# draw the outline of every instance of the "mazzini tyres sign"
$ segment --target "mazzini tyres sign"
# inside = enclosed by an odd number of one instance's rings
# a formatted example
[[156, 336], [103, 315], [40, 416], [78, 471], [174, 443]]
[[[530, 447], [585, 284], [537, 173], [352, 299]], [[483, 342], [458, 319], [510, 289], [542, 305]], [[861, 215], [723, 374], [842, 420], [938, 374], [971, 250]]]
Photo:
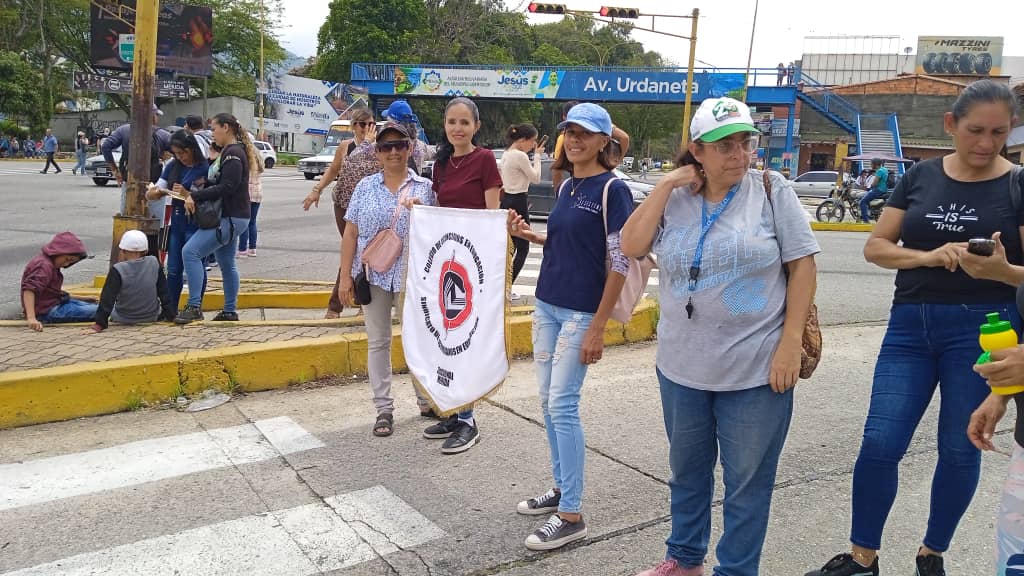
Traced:
[[946, 75], [997, 76], [1001, 74], [1003, 46], [1004, 37], [962, 36], [921, 36], [918, 40], [916, 64], [916, 74]]

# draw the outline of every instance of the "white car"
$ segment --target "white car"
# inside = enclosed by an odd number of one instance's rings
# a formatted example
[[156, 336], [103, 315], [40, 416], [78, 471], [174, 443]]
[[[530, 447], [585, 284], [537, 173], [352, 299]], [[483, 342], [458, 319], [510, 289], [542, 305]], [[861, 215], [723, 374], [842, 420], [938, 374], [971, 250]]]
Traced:
[[830, 196], [837, 186], [838, 172], [834, 171], [810, 171], [802, 174], [789, 182], [799, 197], [816, 197], [825, 198]]
[[[102, 155], [98, 155], [87, 158], [84, 169], [84, 173], [92, 178], [93, 182], [98, 186], [105, 186], [110, 180], [114, 180], [115, 178], [108, 165]], [[113, 150], [113, 157], [116, 165], [120, 161], [121, 153], [121, 148], [119, 147]]]
[[266, 169], [272, 169], [277, 162], [277, 155], [273, 145], [268, 142], [255, 140], [253, 143], [260, 155]]
[[325, 172], [333, 160], [337, 146], [325, 146], [317, 155], [301, 159], [297, 163], [297, 170], [303, 173], [307, 180], [313, 180], [316, 176], [321, 175]]

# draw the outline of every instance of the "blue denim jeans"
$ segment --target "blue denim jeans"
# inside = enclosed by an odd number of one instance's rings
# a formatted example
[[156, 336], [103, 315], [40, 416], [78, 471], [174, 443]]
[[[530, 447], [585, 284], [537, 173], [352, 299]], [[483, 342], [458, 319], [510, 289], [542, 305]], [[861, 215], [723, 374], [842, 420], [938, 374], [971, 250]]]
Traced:
[[37, 318], [41, 323], [46, 324], [83, 322], [90, 322], [94, 321], [98, 308], [98, 304], [81, 301], [72, 298], [52, 308], [45, 314]]
[[[187, 242], [199, 228], [191, 217], [187, 215], [183, 203], [179, 207], [176, 203], [172, 208], [172, 212], [168, 239], [166, 260], [168, 291], [169, 299], [175, 312], [178, 310], [184, 281], [184, 269], [183, 250]], [[202, 294], [206, 288], [206, 272], [204, 267], [203, 271]]]
[[766, 534], [778, 461], [789, 429], [793, 406], [793, 390], [778, 395], [767, 385], [741, 391], [717, 392], [692, 389], [673, 382], [658, 371], [665, 425], [669, 440], [671, 475], [670, 481], [672, 529], [667, 542], [667, 556], [685, 567], [701, 566], [706, 556], [711, 528], [711, 507], [715, 484], [714, 470], [720, 449], [725, 489], [723, 512], [725, 529], [716, 548], [718, 563], [712, 574], [723, 576], [757, 576], [762, 548]]
[[198, 229], [186, 243], [182, 252], [189, 290], [188, 306], [201, 308], [205, 275], [205, 267], [202, 259], [211, 254], [216, 254], [217, 264], [221, 271], [224, 290], [224, 312], [236, 312], [236, 307], [240, 281], [235, 258], [235, 244], [239, 236], [249, 223], [247, 218], [222, 218], [218, 229]]
[[588, 367], [580, 361], [580, 353], [585, 335], [593, 318], [592, 314], [559, 307], [537, 300], [533, 318], [533, 351], [542, 409], [551, 456], [554, 483], [561, 491], [559, 512], [577, 513], [581, 511], [584, 486], [585, 440], [579, 413], [580, 393]]
[[870, 221], [869, 205], [871, 201], [884, 196], [888, 193], [874, 189], [866, 193], [861, 199], [859, 204], [861, 215], [861, 220], [866, 223]]
[[255, 249], [257, 244], [257, 229], [256, 220], [260, 205], [260, 202], [250, 202], [250, 209], [251, 213], [247, 229], [239, 237], [238, 248], [238, 252], [243, 252], [249, 249]]
[[965, 435], [970, 416], [990, 392], [986, 382], [971, 369], [982, 352], [978, 342], [978, 327], [986, 322], [985, 313], [998, 312], [1020, 332], [1021, 321], [1014, 302], [983, 305], [929, 304], [894, 304], [876, 364], [870, 405], [853, 479], [851, 542], [868, 549], [880, 550], [883, 529], [898, 490], [898, 466], [938, 386], [942, 398], [939, 414], [937, 439], [938, 459], [932, 482], [930, 512], [924, 545], [935, 551], [946, 551], [962, 516], [971, 502], [979, 480], [981, 455]]
[[76, 164], [73, 168], [73, 173], [81, 169], [81, 175], [84, 175], [84, 170], [86, 159], [86, 153], [83, 149], [82, 151], [76, 151]]

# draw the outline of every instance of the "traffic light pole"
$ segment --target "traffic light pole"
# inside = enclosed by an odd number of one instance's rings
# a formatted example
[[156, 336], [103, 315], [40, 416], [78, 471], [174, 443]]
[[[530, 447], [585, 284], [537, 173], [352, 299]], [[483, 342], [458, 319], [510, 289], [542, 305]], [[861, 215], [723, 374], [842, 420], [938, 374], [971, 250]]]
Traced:
[[699, 12], [699, 8], [694, 8], [691, 15], [692, 21], [692, 27], [690, 39], [690, 46], [687, 79], [687, 87], [685, 95], [681, 145], [682, 150], [686, 150], [690, 140], [690, 134], [689, 127], [691, 115], [694, 74], [695, 58], [697, 38], [697, 31]]
[[117, 247], [124, 232], [131, 230], [142, 230], [150, 239], [151, 252], [155, 253], [159, 228], [159, 219], [149, 217], [145, 193], [151, 178], [151, 156], [155, 78], [159, 0], [138, 0], [136, 6], [131, 119], [131, 130], [129, 142], [128, 176], [125, 197], [125, 213], [114, 217], [110, 262], [111, 266], [119, 261], [119, 251]]

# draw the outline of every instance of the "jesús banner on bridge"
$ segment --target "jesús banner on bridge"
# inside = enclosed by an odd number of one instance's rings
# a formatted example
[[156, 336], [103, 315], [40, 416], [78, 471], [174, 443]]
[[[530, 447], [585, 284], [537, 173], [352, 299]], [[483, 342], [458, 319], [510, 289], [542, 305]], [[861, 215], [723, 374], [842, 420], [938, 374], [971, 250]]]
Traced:
[[[396, 95], [412, 95], [453, 97], [460, 96], [486, 98], [644, 102], [683, 102], [685, 98], [686, 72], [653, 72], [547, 69], [428, 68], [397, 66], [394, 71]], [[692, 90], [695, 101], [724, 96], [736, 97], [743, 91], [744, 73], [695, 72]]]
[[410, 371], [436, 408], [446, 414], [471, 404], [493, 391], [504, 381], [509, 371], [506, 343], [507, 294], [509, 274], [509, 243], [506, 227], [507, 212], [498, 210], [472, 210], [416, 206], [411, 212], [406, 290], [402, 319], [402, 340], [405, 359]]

